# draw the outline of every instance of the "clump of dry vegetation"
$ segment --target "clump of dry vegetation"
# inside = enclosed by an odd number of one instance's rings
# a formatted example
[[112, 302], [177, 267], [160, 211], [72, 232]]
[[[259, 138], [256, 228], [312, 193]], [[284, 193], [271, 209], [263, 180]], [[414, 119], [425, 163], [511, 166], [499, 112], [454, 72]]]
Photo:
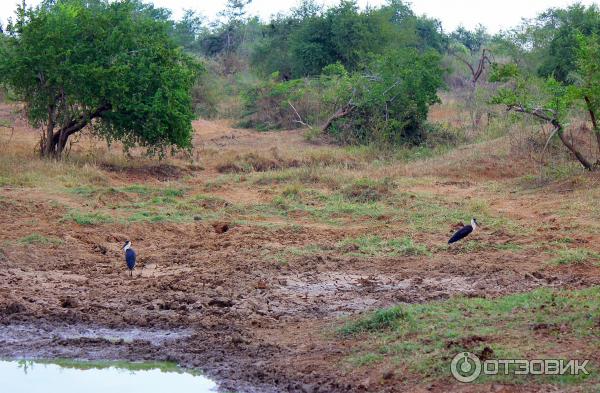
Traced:
[[367, 202], [376, 202], [384, 199], [390, 195], [394, 185], [393, 181], [389, 178], [385, 178], [382, 180], [375, 180], [367, 178], [361, 178], [356, 180], [342, 189], [342, 193], [347, 200], [364, 203]]
[[255, 151], [242, 153], [234, 152], [227, 152], [216, 158], [215, 168], [221, 173], [237, 173], [264, 172], [292, 168], [311, 167], [342, 166], [348, 168], [352, 168], [359, 165], [359, 160], [337, 149], [325, 148], [303, 151], [286, 151], [282, 153], [279, 149], [274, 148], [267, 151]]

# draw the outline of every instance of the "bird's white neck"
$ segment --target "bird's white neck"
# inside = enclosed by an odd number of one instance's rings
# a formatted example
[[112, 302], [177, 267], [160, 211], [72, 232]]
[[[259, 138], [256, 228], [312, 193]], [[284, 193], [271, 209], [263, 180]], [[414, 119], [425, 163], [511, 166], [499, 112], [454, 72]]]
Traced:
[[476, 220], [471, 220], [471, 225], [473, 229], [474, 230], [478, 229], [476, 228], [478, 227], [476, 222], [474, 221]]
[[123, 249], [125, 251], [126, 251], [131, 248], [131, 243], [130, 245], [129, 243], [125, 245]]

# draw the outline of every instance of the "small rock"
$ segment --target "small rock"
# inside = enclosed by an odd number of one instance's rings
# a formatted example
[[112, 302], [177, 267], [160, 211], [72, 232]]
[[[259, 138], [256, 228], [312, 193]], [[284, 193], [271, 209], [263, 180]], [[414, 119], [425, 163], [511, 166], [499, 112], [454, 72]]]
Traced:
[[105, 246], [101, 244], [95, 244], [93, 247], [93, 251], [99, 253], [103, 255], [106, 255], [108, 251], [108, 248]]
[[301, 388], [303, 393], [313, 393], [314, 391], [314, 385], [312, 384], [308, 384], [304, 383], [306, 384], [302, 384]]
[[494, 353], [493, 348], [492, 350], [489, 346], [485, 346], [482, 350], [478, 357], [481, 361], [485, 361], [491, 359]]
[[256, 285], [256, 289], [267, 289], [268, 287], [268, 286], [265, 280], [259, 280]]

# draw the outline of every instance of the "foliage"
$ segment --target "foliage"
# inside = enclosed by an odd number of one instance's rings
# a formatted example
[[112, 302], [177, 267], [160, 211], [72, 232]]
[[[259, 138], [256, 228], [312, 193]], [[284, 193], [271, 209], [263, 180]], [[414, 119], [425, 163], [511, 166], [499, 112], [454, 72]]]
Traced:
[[205, 33], [206, 29], [203, 18], [192, 10], [185, 10], [182, 18], [173, 24], [173, 30], [172, 35], [176, 43], [181, 46], [186, 50], [191, 52], [195, 52], [199, 50], [199, 44], [198, 37]]
[[589, 36], [579, 35], [579, 48], [577, 60], [577, 69], [573, 77], [575, 83], [577, 96], [586, 102], [586, 107], [592, 118], [592, 122], [596, 133], [600, 133], [600, 130], [597, 123], [597, 117], [600, 113], [600, 65], [598, 61], [600, 58], [600, 41], [599, 36], [595, 35]]
[[432, 48], [442, 51], [446, 43], [445, 37], [441, 34], [441, 26], [438, 21], [416, 16], [408, 6], [401, 1], [393, 1], [379, 8], [370, 8], [361, 12], [355, 0], [344, 0], [334, 7], [324, 10], [310, 2], [303, 3], [289, 15], [275, 17], [263, 30], [264, 38], [257, 43], [252, 56], [252, 64], [267, 74], [277, 71], [286, 78], [318, 75], [325, 66], [339, 61], [348, 70], [355, 71], [370, 54], [381, 54], [390, 50], [402, 48], [415, 48], [422, 51]]
[[162, 152], [168, 146], [191, 147], [191, 121], [193, 117], [190, 92], [201, 66], [180, 50], [171, 36], [171, 25], [168, 21], [168, 13], [137, 1], [109, 2], [105, 0], [61, 0], [45, 1], [35, 9], [27, 9], [17, 23], [10, 26], [7, 42], [0, 49], [0, 73], [3, 83], [12, 88], [19, 98], [27, 103], [27, 117], [36, 126], [45, 125], [47, 129], [42, 142], [42, 153], [46, 155], [60, 155], [70, 135], [91, 124], [95, 133], [108, 141], [121, 140], [127, 148], [137, 143], [148, 148], [150, 152]]
[[270, 79], [246, 90], [243, 94], [245, 113], [244, 126], [262, 129], [291, 128], [303, 124], [321, 125], [329, 117], [341, 110], [349, 112], [330, 121], [330, 126], [324, 127], [327, 133], [341, 143], [350, 144], [365, 144], [371, 142], [386, 144], [408, 143], [417, 144], [426, 139], [425, 124], [429, 106], [438, 101], [437, 92], [443, 83], [442, 79], [443, 73], [440, 67], [440, 56], [433, 50], [420, 54], [416, 49], [402, 49], [374, 57], [363, 70], [350, 74], [340, 62], [324, 67], [321, 77], [280, 81], [277, 73], [273, 74]]
[[337, 94], [340, 101], [346, 102], [353, 108], [348, 115], [336, 120], [327, 132], [341, 142], [355, 144], [374, 142], [385, 144], [394, 144], [403, 143], [418, 144], [426, 139], [424, 124], [427, 118], [429, 106], [439, 101], [437, 91], [443, 84], [443, 72], [440, 66], [440, 56], [433, 50], [420, 54], [416, 49], [403, 49], [376, 56], [363, 71], [354, 73], [347, 84], [341, 84], [342, 89]]
[[475, 30], [471, 31], [467, 29], [462, 26], [460, 26], [453, 32], [450, 35], [451, 38], [462, 45], [469, 50], [471, 54], [479, 52], [484, 46], [484, 44], [490, 40], [490, 37], [486, 30], [486, 28], [480, 24]]
[[[600, 68], [597, 63], [600, 52], [597, 35], [586, 36], [582, 34], [577, 34], [578, 46], [575, 68], [570, 71], [570, 77], [568, 82], [561, 82], [553, 76], [547, 77], [542, 83], [536, 78], [521, 71], [514, 64], [496, 65], [491, 76], [491, 80], [505, 83], [505, 87], [501, 88], [491, 102], [506, 105], [508, 109], [514, 109], [519, 112], [523, 112], [545, 121], [551, 123], [555, 130], [552, 135], [558, 135], [562, 142], [586, 169], [591, 170], [596, 169], [598, 165], [587, 159], [577, 146], [567, 140], [563, 134], [565, 126], [569, 123], [575, 109], [579, 107], [585, 107], [592, 123], [600, 153], [600, 134], [598, 124], [598, 112], [600, 105], [600, 90], [598, 86], [600, 79]], [[536, 92], [533, 88], [540, 85], [541, 89]]]
[[576, 70], [579, 45], [581, 41], [579, 35], [589, 36], [595, 34], [600, 34], [600, 11], [595, 3], [587, 7], [581, 4], [575, 4], [565, 9], [551, 9], [542, 14], [538, 19], [548, 37], [547, 55], [543, 59], [539, 69], [540, 75], [545, 76], [553, 75], [558, 81], [567, 82], [570, 78], [570, 73]]
[[308, 78], [280, 81], [279, 73], [275, 73], [269, 78], [245, 89], [242, 93], [242, 98], [244, 110], [243, 114], [244, 118], [240, 125], [246, 127], [252, 127], [260, 130], [281, 129], [290, 129], [300, 127], [302, 123], [318, 125], [333, 111], [340, 100], [337, 95], [340, 90], [348, 87], [349, 79], [348, 74], [342, 65], [338, 64], [326, 67], [324, 74], [317, 78]]

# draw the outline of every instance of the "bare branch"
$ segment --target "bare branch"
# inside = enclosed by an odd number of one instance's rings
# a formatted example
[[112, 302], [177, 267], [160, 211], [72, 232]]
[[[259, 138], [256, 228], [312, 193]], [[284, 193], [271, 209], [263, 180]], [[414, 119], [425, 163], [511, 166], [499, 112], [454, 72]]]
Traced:
[[507, 106], [507, 111], [513, 110], [517, 112], [525, 113], [551, 123], [555, 129], [546, 143], [546, 146], [550, 139], [557, 132], [562, 143], [566, 146], [582, 165], [586, 169], [592, 171], [594, 167], [575, 147], [565, 136], [563, 132], [563, 127], [557, 117], [556, 111], [548, 108], [538, 108], [528, 109], [519, 104], [512, 104]]
[[296, 109], [291, 102], [291, 101], [287, 100], [288, 103], [295, 113], [298, 118], [298, 120], [294, 120], [294, 122], [301, 124], [307, 127], [312, 130], [314, 128], [309, 124], [304, 122]]
[[321, 132], [323, 132], [327, 130], [332, 124], [335, 120], [342, 118], [348, 115], [349, 114], [356, 108], [354, 104], [350, 101], [345, 105], [339, 109], [331, 116], [329, 118], [321, 128]]

